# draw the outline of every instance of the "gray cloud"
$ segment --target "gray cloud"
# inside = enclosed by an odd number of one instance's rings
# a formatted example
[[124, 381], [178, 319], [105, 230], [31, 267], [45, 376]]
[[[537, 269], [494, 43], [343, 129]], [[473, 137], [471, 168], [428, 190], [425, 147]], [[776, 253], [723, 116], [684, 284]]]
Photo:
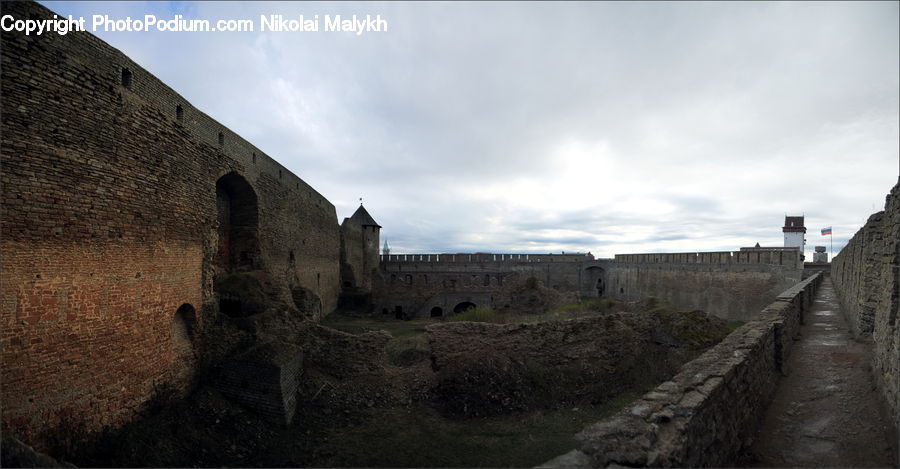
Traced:
[[60, 14], [180, 14], [203, 18], [255, 18], [262, 14], [380, 14], [390, 20], [389, 33], [356, 36], [326, 33], [101, 34], [199, 107], [279, 160], [335, 203], [340, 218], [351, 214], [360, 195], [397, 252], [456, 251], [535, 252], [590, 250], [605, 256], [620, 252], [736, 249], [745, 244], [781, 245], [783, 215], [806, 213], [809, 245], [823, 243], [818, 228], [833, 225], [837, 249], [874, 211], [882, 208], [884, 194], [897, 182], [900, 97], [897, 2], [708, 2], [286, 3], [45, 3]]

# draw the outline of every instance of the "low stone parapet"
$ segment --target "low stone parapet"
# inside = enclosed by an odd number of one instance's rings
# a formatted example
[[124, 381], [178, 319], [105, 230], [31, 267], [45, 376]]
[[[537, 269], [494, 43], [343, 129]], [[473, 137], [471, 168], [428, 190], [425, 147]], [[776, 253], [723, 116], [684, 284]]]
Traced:
[[543, 467], [552, 467], [578, 460], [593, 467], [626, 466], [673, 466], [677, 467], [728, 466], [734, 462], [742, 450], [748, 447], [774, 394], [779, 376], [787, 372], [784, 368], [793, 340], [798, 334], [803, 315], [822, 279], [821, 274], [816, 274], [785, 291], [754, 320], [743, 325], [714, 347], [682, 367], [679, 373], [612, 417], [589, 426], [576, 436], [583, 443], [579, 454], [569, 454], [546, 463]]

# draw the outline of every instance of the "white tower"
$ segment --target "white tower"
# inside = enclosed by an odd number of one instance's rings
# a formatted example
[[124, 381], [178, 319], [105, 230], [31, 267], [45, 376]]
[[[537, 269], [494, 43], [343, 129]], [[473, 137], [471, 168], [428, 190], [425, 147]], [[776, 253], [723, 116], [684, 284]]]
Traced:
[[804, 216], [786, 216], [783, 229], [784, 237], [784, 247], [799, 247], [802, 261], [804, 259], [805, 243], [805, 237], [806, 229], [804, 226]]
[[382, 254], [385, 255], [389, 255], [390, 253], [390, 247], [386, 239], [383, 246]]

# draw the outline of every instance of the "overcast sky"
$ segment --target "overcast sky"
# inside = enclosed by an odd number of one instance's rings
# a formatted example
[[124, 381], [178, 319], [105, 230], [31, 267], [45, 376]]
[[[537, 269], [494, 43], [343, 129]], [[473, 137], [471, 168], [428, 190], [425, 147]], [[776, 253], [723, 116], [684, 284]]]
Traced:
[[[353, 213], [361, 196], [395, 252], [531, 252], [588, 251], [606, 258], [616, 253], [732, 250], [755, 244], [781, 246], [784, 215], [806, 215], [808, 257], [814, 244], [829, 245], [818, 230], [833, 225], [835, 250], [839, 250], [873, 212], [883, 209], [884, 197], [897, 181], [900, 164], [900, 15], [897, 2], [516, 3], [308, 3], [166, 2], [80, 3], [41, 2], [60, 14], [140, 17], [151, 12], [161, 18], [253, 19], [256, 32], [215, 33], [125, 32], [96, 34], [149, 70], [196, 106], [275, 158], [335, 204], [339, 221]], [[360, 34], [328, 32], [259, 32], [259, 15], [380, 15], [388, 21], [388, 32]]]

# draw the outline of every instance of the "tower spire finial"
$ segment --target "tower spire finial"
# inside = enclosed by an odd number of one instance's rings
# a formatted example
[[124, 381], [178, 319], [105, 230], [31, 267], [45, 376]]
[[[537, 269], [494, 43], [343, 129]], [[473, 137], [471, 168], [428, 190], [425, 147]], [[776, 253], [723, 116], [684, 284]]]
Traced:
[[361, 207], [363, 204], [363, 198], [361, 197], [359, 199]]

